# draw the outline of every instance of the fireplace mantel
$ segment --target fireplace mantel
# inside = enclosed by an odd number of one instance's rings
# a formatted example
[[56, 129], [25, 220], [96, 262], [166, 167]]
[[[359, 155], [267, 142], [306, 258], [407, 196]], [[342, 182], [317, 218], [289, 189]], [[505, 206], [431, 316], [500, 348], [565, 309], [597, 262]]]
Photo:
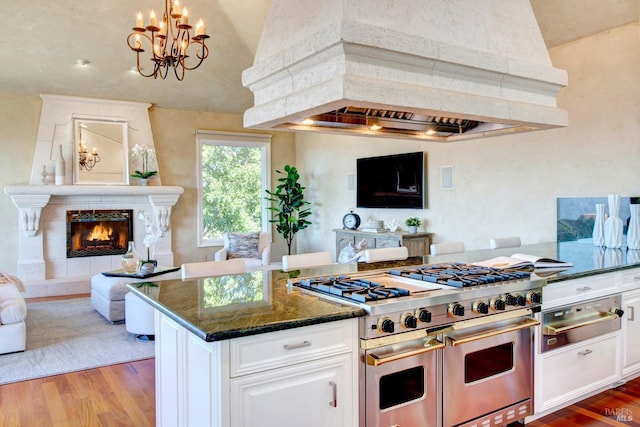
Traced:
[[34, 236], [39, 231], [39, 222], [42, 208], [48, 204], [51, 196], [65, 196], [73, 201], [74, 196], [80, 198], [90, 197], [89, 202], [104, 196], [148, 196], [150, 204], [154, 207], [154, 215], [162, 230], [166, 231], [170, 223], [171, 209], [185, 189], [177, 186], [112, 186], [48, 185], [7, 185], [4, 192], [11, 197], [13, 202], [19, 210], [20, 222], [25, 233], [29, 236]]
[[[100, 210], [116, 208], [133, 209], [135, 219], [140, 211], [149, 211], [158, 226], [166, 235], [156, 243], [156, 258], [161, 265], [173, 265], [172, 239], [170, 225], [172, 209], [185, 189], [177, 186], [118, 186], [84, 185], [7, 185], [4, 190], [18, 209], [21, 232], [19, 238], [17, 275], [25, 283], [28, 297], [71, 294], [88, 292], [89, 277], [97, 273], [120, 268], [120, 256], [110, 256], [75, 258], [66, 259], [66, 211], [90, 209]], [[134, 239], [137, 247], [143, 248], [144, 227], [140, 226], [134, 229]]]

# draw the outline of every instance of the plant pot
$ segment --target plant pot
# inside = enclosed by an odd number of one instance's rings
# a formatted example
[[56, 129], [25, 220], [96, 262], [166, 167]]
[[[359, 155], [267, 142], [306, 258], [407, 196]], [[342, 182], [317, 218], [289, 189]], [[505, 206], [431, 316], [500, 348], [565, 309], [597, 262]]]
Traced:
[[412, 234], [416, 234], [417, 232], [417, 226], [408, 226], [409, 233]]
[[140, 186], [147, 186], [149, 181], [149, 179], [147, 178], [138, 178], [138, 182]]

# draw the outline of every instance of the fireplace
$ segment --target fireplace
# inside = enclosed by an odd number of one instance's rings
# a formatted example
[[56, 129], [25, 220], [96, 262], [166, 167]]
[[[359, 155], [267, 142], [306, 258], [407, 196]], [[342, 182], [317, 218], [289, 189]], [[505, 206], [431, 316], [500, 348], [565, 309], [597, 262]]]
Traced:
[[67, 233], [67, 258], [126, 254], [129, 240], [133, 240], [133, 210], [80, 210], [78, 211], [67, 211], [66, 219]]

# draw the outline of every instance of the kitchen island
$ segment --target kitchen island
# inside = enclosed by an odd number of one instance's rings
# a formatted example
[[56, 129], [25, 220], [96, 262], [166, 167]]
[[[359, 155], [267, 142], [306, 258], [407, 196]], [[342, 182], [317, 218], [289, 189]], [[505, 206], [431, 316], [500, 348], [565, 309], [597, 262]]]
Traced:
[[[242, 275], [184, 281], [172, 280], [129, 285], [132, 291], [156, 308], [156, 371], [157, 425], [257, 426], [263, 425], [358, 426], [358, 317], [364, 315], [363, 310], [350, 305], [331, 302], [286, 286], [290, 275], [280, 271], [265, 271]], [[468, 263], [520, 252], [572, 262], [575, 268], [548, 277], [543, 300], [560, 292], [561, 301], [581, 299], [623, 291], [627, 293], [640, 286], [637, 276], [638, 266], [633, 257], [619, 251], [605, 259], [606, 250], [589, 245], [571, 242], [566, 244], [549, 243], [496, 250], [485, 250], [412, 259], [411, 262], [426, 264], [455, 261]], [[631, 341], [620, 338], [629, 330], [623, 323], [623, 331], [606, 337], [614, 346], [608, 360], [616, 359], [612, 374], [609, 370], [594, 382], [579, 385], [577, 392], [542, 395], [542, 390], [553, 389], [556, 378], [544, 374], [549, 356], [541, 355], [536, 345], [536, 412], [545, 413], [608, 386], [622, 378], [622, 366], [627, 366], [625, 374], [633, 376], [640, 372], [640, 360], [634, 362]], [[372, 268], [367, 264], [336, 265], [300, 272], [302, 276], [349, 273]], [[585, 293], [579, 283], [585, 280], [598, 283]], [[537, 331], [536, 340], [542, 339]]]

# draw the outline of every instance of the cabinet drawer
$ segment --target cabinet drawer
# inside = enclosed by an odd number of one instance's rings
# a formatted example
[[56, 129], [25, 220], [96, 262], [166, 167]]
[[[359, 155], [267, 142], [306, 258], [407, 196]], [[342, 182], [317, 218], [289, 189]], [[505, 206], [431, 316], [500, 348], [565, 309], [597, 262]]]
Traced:
[[376, 238], [375, 241], [375, 248], [388, 248], [399, 247], [400, 245], [400, 240], [396, 238]]
[[626, 270], [621, 272], [621, 289], [626, 291], [627, 290], [633, 290], [640, 289], [640, 269], [633, 269], [631, 270]]
[[230, 363], [231, 377], [239, 376], [329, 356], [351, 352], [357, 342], [357, 319], [350, 319], [339, 321], [269, 333], [244, 337], [230, 340]]
[[587, 343], [564, 350], [559, 350], [543, 359], [543, 376], [542, 399], [545, 404], [551, 400], [559, 398], [566, 394], [572, 397], [587, 393], [590, 389], [599, 387], [604, 383], [614, 381], [617, 377], [619, 363], [618, 340], [619, 333], [605, 338], [595, 339]]
[[611, 294], [617, 292], [617, 286], [616, 273], [606, 274], [585, 278], [552, 283], [543, 288], [543, 304], [545, 309], [553, 306], [587, 300], [596, 297]]

